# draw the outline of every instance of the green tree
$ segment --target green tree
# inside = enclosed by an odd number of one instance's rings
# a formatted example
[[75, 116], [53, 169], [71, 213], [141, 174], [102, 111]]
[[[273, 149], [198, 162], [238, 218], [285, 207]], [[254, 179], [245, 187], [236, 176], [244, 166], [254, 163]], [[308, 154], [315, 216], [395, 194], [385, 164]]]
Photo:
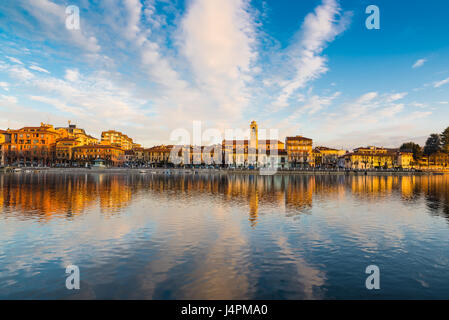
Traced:
[[402, 152], [411, 152], [413, 153], [413, 157], [415, 161], [421, 158], [423, 154], [423, 151], [421, 146], [420, 145], [413, 142], [409, 142], [401, 145], [400, 150]]
[[447, 127], [443, 132], [441, 135], [442, 151], [446, 153], [449, 153], [449, 127]]
[[429, 155], [436, 153], [439, 151], [441, 151], [441, 139], [439, 134], [431, 134], [429, 138], [427, 139], [426, 144], [424, 148], [424, 154]]

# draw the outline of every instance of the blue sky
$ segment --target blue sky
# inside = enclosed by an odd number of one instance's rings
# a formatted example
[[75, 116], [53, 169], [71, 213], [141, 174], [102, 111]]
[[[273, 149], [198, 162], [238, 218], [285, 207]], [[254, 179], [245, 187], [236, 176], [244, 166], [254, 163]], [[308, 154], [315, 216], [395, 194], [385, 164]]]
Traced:
[[[442, 0], [426, 1], [304, 0], [300, 1], [284, 0], [190, 0], [186, 1], [152, 0], [75, 0], [71, 1], [43, 0], [0, 1], [0, 128], [14, 128], [46, 122], [61, 126], [69, 120], [96, 136], [106, 129], [121, 130], [146, 146], [169, 142], [174, 129], [192, 130], [192, 121], [202, 121], [202, 129], [246, 129], [250, 121], [257, 120], [260, 128], [278, 129], [280, 137], [300, 134], [314, 139], [316, 145], [350, 148], [365, 145], [393, 147], [410, 140], [422, 143], [430, 133], [440, 132], [449, 125], [449, 2]], [[367, 30], [365, 8], [372, 3], [380, 8], [380, 30]], [[80, 30], [66, 29], [66, 8], [70, 4], [80, 8]]]

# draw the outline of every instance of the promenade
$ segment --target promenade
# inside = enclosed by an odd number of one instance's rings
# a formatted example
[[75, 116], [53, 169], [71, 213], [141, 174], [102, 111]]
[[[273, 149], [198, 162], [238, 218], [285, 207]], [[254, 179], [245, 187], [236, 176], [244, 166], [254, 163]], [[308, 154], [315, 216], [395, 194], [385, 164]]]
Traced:
[[124, 174], [175, 175], [194, 175], [198, 174], [221, 175], [303, 175], [353, 175], [357, 176], [362, 175], [375, 176], [382, 175], [399, 176], [422, 175], [434, 175], [449, 174], [449, 170], [430, 169], [428, 170], [350, 170], [340, 169], [286, 169], [270, 170], [232, 169], [223, 168], [219, 169], [181, 168], [54, 168], [50, 167], [40, 168], [36, 167], [20, 168], [14, 168], [10, 167], [0, 169], [1, 173], [29, 174], [42, 172], [71, 174], [84, 173]]

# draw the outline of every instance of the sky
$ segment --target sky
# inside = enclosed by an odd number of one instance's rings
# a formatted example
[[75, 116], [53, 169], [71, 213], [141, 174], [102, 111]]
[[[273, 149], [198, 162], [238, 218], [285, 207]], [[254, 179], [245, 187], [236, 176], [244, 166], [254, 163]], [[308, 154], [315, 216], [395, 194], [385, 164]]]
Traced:
[[[43, 122], [65, 127], [69, 120], [96, 137], [108, 129], [120, 130], [147, 147], [160, 144], [174, 144], [173, 133], [182, 130], [192, 133], [194, 121], [201, 121], [201, 131], [214, 130], [222, 133], [230, 129], [248, 129], [250, 121], [257, 121], [260, 129], [276, 129], [281, 140], [286, 136], [302, 135], [314, 139], [314, 144], [347, 149], [369, 145], [397, 147], [403, 142], [414, 141], [423, 144], [430, 133], [443, 131], [449, 124], [449, 2], [445, 0], [416, 1], [360, 0], [76, 0], [69, 1], [45, 0], [2, 0], [0, 4], [0, 129], [37, 125]], [[370, 15], [365, 12], [368, 5], [376, 5], [380, 12], [380, 29], [368, 29], [365, 22]], [[80, 29], [67, 28], [66, 8], [71, 5], [79, 7]], [[206, 139], [201, 144], [212, 143]]]

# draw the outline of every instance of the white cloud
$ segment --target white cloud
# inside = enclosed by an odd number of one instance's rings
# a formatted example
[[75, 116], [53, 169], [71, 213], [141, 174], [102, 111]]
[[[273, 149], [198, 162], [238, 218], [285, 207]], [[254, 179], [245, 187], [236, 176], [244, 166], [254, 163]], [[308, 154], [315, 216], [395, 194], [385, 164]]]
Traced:
[[29, 96], [30, 100], [41, 102], [50, 105], [54, 106], [57, 109], [64, 112], [70, 113], [74, 115], [82, 117], [85, 115], [82, 111], [81, 109], [72, 107], [64, 103], [57, 99], [41, 96]]
[[402, 104], [395, 104], [393, 105], [385, 108], [380, 111], [379, 114], [381, 117], [385, 117], [389, 118], [394, 116], [400, 112], [404, 109], [404, 105]]
[[356, 104], [364, 104], [370, 102], [374, 99], [378, 97], [380, 95], [376, 92], [370, 92], [363, 95], [356, 100]]
[[300, 41], [291, 47], [289, 54], [293, 64], [291, 67], [294, 68], [294, 76], [282, 83], [282, 91], [274, 105], [279, 108], [288, 106], [288, 100], [297, 89], [302, 88], [309, 82], [318, 78], [329, 70], [326, 65], [327, 58], [321, 55], [326, 46], [331, 42], [340, 34], [345, 31], [349, 24], [350, 13], [346, 12], [342, 14], [341, 8], [336, 0], [323, 0], [322, 4], [315, 8], [314, 12], [307, 15], [304, 21], [299, 34]]
[[49, 74], [50, 73], [49, 71], [45, 69], [35, 65], [31, 65], [29, 68], [33, 70]]
[[421, 59], [417, 60], [413, 65], [412, 68], [418, 68], [424, 65], [425, 62], [427, 62], [427, 59]]
[[6, 58], [7, 58], [12, 62], [18, 64], [23, 65], [23, 62], [18, 59], [14, 57], [6, 56]]
[[429, 111], [415, 111], [408, 116], [403, 119], [403, 122], [406, 122], [418, 119], [422, 119], [431, 115], [433, 113]]
[[68, 45], [75, 46], [89, 52], [99, 52], [101, 48], [98, 43], [97, 38], [93, 35], [90, 27], [85, 19], [82, 19], [82, 26], [80, 30], [69, 30], [65, 28], [66, 13], [65, 12], [66, 6], [62, 4], [57, 4], [48, 0], [31, 0], [27, 1], [21, 1], [22, 8], [28, 12], [32, 16], [37, 19], [40, 24], [40, 28], [38, 29], [47, 38], [63, 42]]
[[411, 106], [420, 108], [424, 108], [428, 107], [428, 105], [423, 103], [414, 102], [410, 104]]
[[12, 77], [22, 81], [26, 81], [34, 78], [34, 75], [27, 69], [21, 66], [10, 66], [8, 69], [8, 70]]
[[2, 95], [0, 93], [0, 100], [1, 102], [5, 102], [9, 103], [14, 104], [18, 102], [18, 99], [17, 98], [12, 96]]
[[142, 7], [142, 5], [139, 0], [124, 0], [125, 7], [128, 13], [127, 25], [125, 29], [125, 36], [129, 39], [135, 39], [139, 33], [140, 29], [139, 25]]
[[2, 88], [6, 91], [9, 91], [9, 84], [6, 82], [0, 82], [0, 88]]
[[183, 52], [192, 66], [194, 79], [203, 92], [207, 92], [218, 103], [220, 108], [239, 113], [249, 100], [245, 91], [246, 83], [251, 80], [251, 71], [252, 63], [257, 56], [254, 49], [255, 39], [255, 26], [247, 7], [247, 0], [195, 0], [191, 4], [182, 22], [182, 32], [184, 39], [182, 44]]
[[76, 82], [79, 78], [80, 75], [78, 70], [74, 69], [75, 70], [70, 69], [66, 69], [65, 77], [64, 78], [69, 81], [72, 82]]
[[408, 93], [406, 92], [402, 92], [404, 93], [397, 93], [389, 95], [386, 99], [386, 102], [392, 102], [403, 99]]
[[449, 78], [447, 78], [445, 79], [434, 83], [434, 87], [437, 88], [438, 88], [448, 83], [449, 83]]
[[330, 96], [326, 97], [322, 97], [317, 95], [314, 95], [308, 99], [307, 103], [296, 112], [294, 113], [293, 117], [296, 118], [300, 115], [304, 113], [306, 113], [310, 115], [316, 114], [317, 113], [323, 109], [331, 105], [334, 100], [341, 95], [341, 92], [337, 92]]

